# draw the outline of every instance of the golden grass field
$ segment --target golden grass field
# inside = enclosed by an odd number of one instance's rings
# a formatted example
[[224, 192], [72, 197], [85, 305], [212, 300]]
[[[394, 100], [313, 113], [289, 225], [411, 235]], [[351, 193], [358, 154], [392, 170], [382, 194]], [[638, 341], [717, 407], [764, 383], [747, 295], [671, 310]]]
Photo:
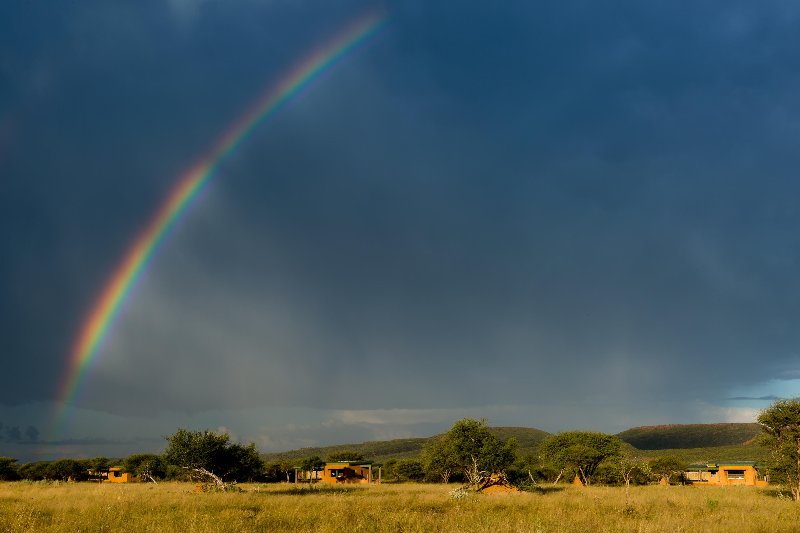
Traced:
[[191, 483], [131, 484], [55, 483], [0, 482], [0, 531], [177, 531], [472, 531], [565, 532], [626, 531], [648, 532], [707, 531], [800, 531], [800, 505], [780, 496], [776, 489], [667, 487], [659, 486], [632, 487], [627, 504], [623, 487], [565, 487], [540, 493], [471, 494], [460, 500], [449, 496], [455, 485], [375, 485], [368, 487], [299, 489], [293, 485], [241, 485], [241, 492], [217, 493], [196, 493]]

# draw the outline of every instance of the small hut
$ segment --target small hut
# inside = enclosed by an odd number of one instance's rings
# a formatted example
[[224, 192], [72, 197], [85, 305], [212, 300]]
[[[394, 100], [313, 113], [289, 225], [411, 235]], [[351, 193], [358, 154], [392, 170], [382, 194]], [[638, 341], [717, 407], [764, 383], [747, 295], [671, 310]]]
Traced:
[[368, 484], [372, 482], [372, 464], [359, 461], [339, 461], [325, 464], [320, 481], [326, 483]]
[[128, 472], [123, 472], [121, 467], [113, 467], [109, 469], [106, 478], [102, 482], [117, 483], [127, 483], [134, 482], [138, 481], [138, 478], [132, 474]]

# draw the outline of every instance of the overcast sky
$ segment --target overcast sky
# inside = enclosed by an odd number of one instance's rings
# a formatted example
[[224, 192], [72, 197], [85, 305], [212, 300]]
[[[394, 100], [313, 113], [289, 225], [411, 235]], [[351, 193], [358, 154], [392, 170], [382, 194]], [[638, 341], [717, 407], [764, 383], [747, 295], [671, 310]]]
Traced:
[[[48, 2], [9, 0], [0, 5], [0, 331], [1, 338], [0, 453], [28, 458], [158, 451], [176, 427], [223, 429], [266, 450], [437, 433], [462, 416], [487, 417], [490, 424], [615, 432], [641, 424], [748, 421], [773, 398], [800, 394], [800, 180], [800, 31], [800, 5], [789, 0], [742, 1], [529, 1], [179, 0]], [[53, 432], [54, 405], [75, 337], [110, 275], [177, 180], [264, 91], [350, 22], [377, 8], [389, 14], [385, 29], [256, 130], [219, 172], [162, 245], [91, 366], [63, 428]]]

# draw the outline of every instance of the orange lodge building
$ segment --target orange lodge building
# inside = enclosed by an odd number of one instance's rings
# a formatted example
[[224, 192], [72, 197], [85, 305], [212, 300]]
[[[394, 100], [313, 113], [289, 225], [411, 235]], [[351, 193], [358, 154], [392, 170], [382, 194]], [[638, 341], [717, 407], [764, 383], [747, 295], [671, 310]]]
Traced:
[[118, 483], [124, 483], [135, 482], [139, 479], [132, 474], [128, 472], [122, 472], [122, 468], [118, 467], [113, 467], [108, 469], [107, 478], [103, 480], [103, 482]]
[[752, 486], [767, 486], [769, 481], [768, 475], [760, 473], [756, 467], [756, 463], [751, 461], [740, 461], [727, 463], [706, 463], [690, 464], [686, 470], [686, 479], [688, 483], [697, 486], [733, 486], [737, 485]]
[[326, 483], [367, 484], [372, 483], [372, 466], [370, 463], [347, 461], [326, 463], [320, 481]]

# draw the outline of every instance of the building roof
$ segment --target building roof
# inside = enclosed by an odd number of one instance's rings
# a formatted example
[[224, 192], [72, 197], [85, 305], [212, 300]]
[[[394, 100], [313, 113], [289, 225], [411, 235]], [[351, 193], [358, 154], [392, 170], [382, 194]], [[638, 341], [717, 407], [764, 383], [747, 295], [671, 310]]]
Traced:
[[722, 467], [740, 466], [747, 467], [756, 467], [756, 461], [729, 461], [727, 462], [692, 463], [688, 465], [686, 470], [703, 470], [718, 469]]

